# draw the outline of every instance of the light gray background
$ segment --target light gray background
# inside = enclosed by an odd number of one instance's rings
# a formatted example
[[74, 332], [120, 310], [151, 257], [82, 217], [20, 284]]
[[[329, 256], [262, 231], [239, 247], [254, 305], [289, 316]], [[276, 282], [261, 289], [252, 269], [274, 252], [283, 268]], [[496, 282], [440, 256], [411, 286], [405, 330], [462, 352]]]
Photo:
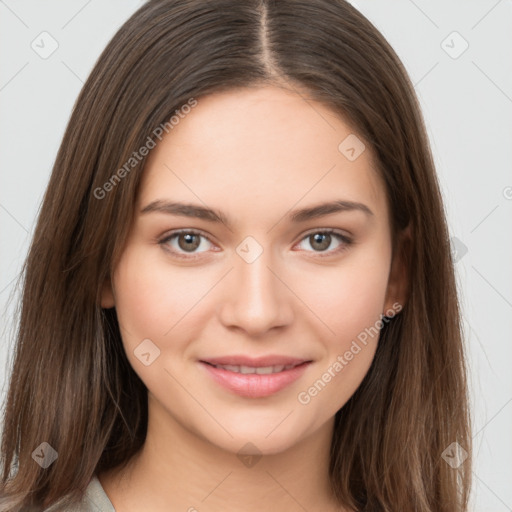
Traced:
[[[422, 105], [441, 183], [451, 232], [458, 255], [457, 271], [471, 368], [471, 381], [474, 423], [474, 484], [472, 510], [480, 512], [512, 511], [512, 336], [512, 122], [512, 0], [481, 0], [457, 1], [397, 0], [393, 2], [354, 0], [353, 4], [382, 31], [403, 61], [411, 77]], [[28, 248], [38, 210], [60, 142], [74, 102], [84, 81], [105, 45], [124, 21], [143, 3], [138, 0], [66, 0], [0, 0], [0, 149], [1, 153], [0, 206], [0, 296], [1, 326], [0, 367], [1, 403], [5, 401], [6, 383], [12, 347], [11, 320], [16, 297], [13, 286]], [[39, 35], [46, 30], [59, 45], [54, 53], [44, 60], [30, 45], [51, 50], [51, 38]], [[470, 46], [459, 56], [466, 40]]]

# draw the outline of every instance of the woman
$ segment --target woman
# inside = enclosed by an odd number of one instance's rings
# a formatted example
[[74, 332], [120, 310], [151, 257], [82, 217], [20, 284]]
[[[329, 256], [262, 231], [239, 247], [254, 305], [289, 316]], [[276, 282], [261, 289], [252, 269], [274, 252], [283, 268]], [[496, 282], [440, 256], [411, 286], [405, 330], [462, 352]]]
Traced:
[[1, 510], [47, 509], [52, 510], [192, 510], [466, 511], [470, 487], [471, 451], [465, 360], [448, 230], [430, 149], [415, 92], [398, 57], [374, 26], [345, 1], [202, 1], [150, 0], [123, 25], [102, 54], [78, 98], [56, 160], [26, 264], [17, 348], [4, 419]]

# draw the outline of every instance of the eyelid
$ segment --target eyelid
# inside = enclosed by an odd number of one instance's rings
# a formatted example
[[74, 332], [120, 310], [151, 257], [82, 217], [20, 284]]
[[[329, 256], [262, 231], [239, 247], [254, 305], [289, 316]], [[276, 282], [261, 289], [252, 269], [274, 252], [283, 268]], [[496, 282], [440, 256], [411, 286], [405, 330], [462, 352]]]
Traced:
[[302, 240], [306, 237], [316, 233], [323, 233], [336, 234], [348, 240], [350, 239], [351, 241], [351, 236], [343, 230], [335, 228], [315, 228], [310, 230], [309, 230], [303, 234], [300, 240]]

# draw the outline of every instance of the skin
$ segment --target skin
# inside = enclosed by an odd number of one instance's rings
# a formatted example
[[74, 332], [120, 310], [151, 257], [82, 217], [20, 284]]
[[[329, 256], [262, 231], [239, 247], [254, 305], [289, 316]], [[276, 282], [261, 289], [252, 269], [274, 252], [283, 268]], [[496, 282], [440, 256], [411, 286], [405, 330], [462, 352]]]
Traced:
[[[152, 150], [145, 166], [132, 229], [117, 268], [103, 292], [102, 307], [116, 307], [127, 358], [148, 389], [149, 420], [146, 444], [125, 469], [99, 474], [99, 479], [117, 511], [206, 511], [315, 510], [340, 511], [328, 486], [329, 452], [335, 413], [350, 399], [369, 369], [378, 343], [373, 336], [308, 404], [299, 403], [298, 394], [309, 389], [366, 328], [373, 326], [396, 303], [403, 304], [405, 287], [404, 266], [396, 257], [392, 262], [390, 220], [384, 185], [369, 146], [352, 162], [338, 150], [339, 143], [355, 131], [331, 110], [294, 92], [276, 87], [263, 87], [207, 96]], [[300, 379], [268, 398], [243, 398], [215, 384], [197, 360], [231, 354], [261, 355], [280, 354], [314, 360]], [[221, 211], [234, 225], [158, 212], [141, 213], [142, 208], [156, 200], [192, 203]], [[339, 199], [364, 203], [374, 214], [345, 210], [295, 224], [288, 219], [289, 211]], [[158, 243], [176, 229], [196, 229], [206, 235], [190, 254], [179, 235], [166, 243]], [[143, 339], [151, 339], [161, 353], [148, 367], [133, 352]], [[249, 264], [235, 250], [250, 235], [264, 251]], [[349, 246], [333, 235], [325, 250], [310, 236], [330, 227], [354, 240]], [[249, 441], [263, 457], [249, 467], [236, 454]], [[174, 256], [172, 249], [185, 257]]]

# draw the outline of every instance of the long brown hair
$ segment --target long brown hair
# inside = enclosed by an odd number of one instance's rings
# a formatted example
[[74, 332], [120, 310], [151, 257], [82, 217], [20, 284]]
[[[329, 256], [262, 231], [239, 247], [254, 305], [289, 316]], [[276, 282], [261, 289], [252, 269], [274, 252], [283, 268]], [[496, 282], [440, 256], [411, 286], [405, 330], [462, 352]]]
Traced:
[[[345, 0], [151, 0], [130, 17], [103, 51], [77, 99], [57, 155], [23, 273], [23, 289], [13, 365], [4, 416], [0, 511], [69, 503], [80, 498], [92, 475], [125, 463], [144, 445], [147, 423], [147, 390], [125, 357], [115, 310], [100, 308], [101, 289], [118, 261], [129, 229], [145, 157], [124, 173], [118, 172], [173, 114], [189, 101], [218, 91], [272, 84], [303, 92], [340, 114], [375, 151], [391, 210], [393, 238], [408, 225], [412, 226], [412, 242], [407, 253], [408, 299], [402, 311], [382, 328], [374, 361], [358, 390], [336, 415], [330, 465], [331, 485], [342, 506], [365, 511], [461, 512], [467, 510], [471, 481], [471, 442], [465, 355], [452, 256], [444, 209], [426, 131], [415, 91], [399, 58], [377, 29]], [[31, 455], [46, 442], [58, 453], [58, 458], [45, 469]], [[442, 453], [455, 442], [470, 456], [456, 468], [446, 462]], [[123, 179], [111, 181], [115, 173]]]

